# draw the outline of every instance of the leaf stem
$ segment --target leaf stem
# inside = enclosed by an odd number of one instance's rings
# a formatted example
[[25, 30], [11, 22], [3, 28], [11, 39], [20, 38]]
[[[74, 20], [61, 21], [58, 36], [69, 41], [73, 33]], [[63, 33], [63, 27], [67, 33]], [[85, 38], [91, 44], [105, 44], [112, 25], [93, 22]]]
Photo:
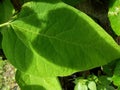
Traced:
[[2, 24], [0, 24], [0, 27], [2, 27], [6, 26], [10, 24], [10, 21]]

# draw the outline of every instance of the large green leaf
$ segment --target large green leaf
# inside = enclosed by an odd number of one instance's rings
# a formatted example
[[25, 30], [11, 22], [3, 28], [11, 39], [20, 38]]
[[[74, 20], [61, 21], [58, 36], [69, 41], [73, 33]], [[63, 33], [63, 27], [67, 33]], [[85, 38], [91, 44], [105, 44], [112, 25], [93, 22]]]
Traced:
[[44, 77], [46, 78], [40, 77], [36, 77], [22, 72], [18, 71], [17, 70], [16, 76], [16, 80], [19, 85], [21, 89], [22, 90], [62, 90], [59, 82], [57, 78], [58, 77]]
[[120, 0], [111, 0], [109, 7], [109, 13], [108, 14], [110, 22], [114, 32], [119, 36], [120, 36]]
[[[120, 58], [120, 49], [119, 47], [111, 37], [104, 30], [85, 14], [61, 2], [52, 4], [54, 3], [36, 2], [30, 2], [23, 5], [23, 6], [21, 11], [18, 17], [15, 21], [11, 23], [11, 25], [14, 29], [15, 32], [25, 45], [33, 51], [38, 53], [41, 61], [42, 61], [44, 57], [44, 61], [48, 63], [53, 63], [51, 64], [56, 65], [56, 68], [52, 68], [50, 69], [54, 71], [57, 75], [63, 75], [63, 73], [66, 73], [67, 69], [71, 69], [80, 71], [85, 70], [103, 65], [109, 62], [118, 58]], [[55, 70], [59, 68], [58, 67], [64, 68], [68, 68], [65, 70], [61, 70], [64, 71], [60, 74], [59, 72], [55, 72]], [[41, 66], [42, 70], [46, 69]]]
[[49, 76], [59, 76], [68, 75], [78, 71], [81, 71], [89, 69], [103, 65], [109, 62], [118, 58], [120, 58], [120, 49], [119, 47], [111, 37], [99, 26], [91, 19], [88, 16], [81, 12], [61, 2], [57, 3], [33, 2], [29, 2], [24, 5], [23, 6], [19, 16], [18, 17], [15, 21], [11, 23], [11, 25], [14, 30], [14, 31], [9, 27], [8, 26], [9, 29], [5, 31], [2, 32], [3, 36], [3, 47], [5, 54], [12, 64], [18, 68], [18, 69], [23, 71], [32, 75]]

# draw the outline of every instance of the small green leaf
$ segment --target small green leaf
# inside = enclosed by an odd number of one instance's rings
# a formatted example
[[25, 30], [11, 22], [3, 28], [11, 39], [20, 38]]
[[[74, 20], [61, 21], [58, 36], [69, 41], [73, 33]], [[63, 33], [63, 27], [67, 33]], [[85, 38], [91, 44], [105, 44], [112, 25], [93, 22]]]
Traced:
[[74, 90], [88, 90], [87, 85], [83, 85], [79, 83], [75, 86]]
[[62, 90], [59, 82], [57, 78], [58, 77], [47, 77], [43, 78], [45, 77], [39, 77], [38, 75], [38, 77], [27, 74], [19, 71], [17, 71], [16, 74], [16, 80], [19, 85], [21, 89], [22, 90]]
[[115, 85], [120, 87], [120, 74], [119, 76], [117, 75], [113, 75], [112, 79], [114, 84]]
[[[111, 0], [109, 8], [109, 10], [108, 14], [110, 22], [114, 32], [119, 36], [120, 36], [120, 0], [115, 0]], [[112, 2], [114, 1], [114, 3]]]
[[88, 90], [88, 88], [86, 84], [87, 80], [83, 79], [80, 79], [76, 81], [76, 86], [75, 84], [74, 90]]
[[88, 84], [88, 86], [89, 90], [97, 90], [96, 85], [97, 84], [93, 81], [89, 81]]

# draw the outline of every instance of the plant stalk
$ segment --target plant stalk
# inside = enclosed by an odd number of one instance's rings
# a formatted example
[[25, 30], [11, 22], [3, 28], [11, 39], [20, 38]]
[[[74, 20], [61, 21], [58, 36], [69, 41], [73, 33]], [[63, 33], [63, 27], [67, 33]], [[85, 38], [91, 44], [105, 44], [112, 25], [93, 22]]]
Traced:
[[6, 26], [10, 24], [10, 21], [2, 24], [0, 24], [0, 28]]

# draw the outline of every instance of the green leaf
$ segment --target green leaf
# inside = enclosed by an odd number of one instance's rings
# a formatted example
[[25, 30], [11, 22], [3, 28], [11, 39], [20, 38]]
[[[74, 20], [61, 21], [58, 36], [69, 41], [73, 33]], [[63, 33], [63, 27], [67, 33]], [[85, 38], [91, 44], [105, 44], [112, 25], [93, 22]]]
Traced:
[[10, 21], [11, 16], [12, 18], [14, 8], [13, 7], [10, 1], [11, 0], [2, 0], [4, 1], [0, 2], [0, 13], [1, 11], [0, 16], [0, 24], [8, 21], [9, 19]]
[[80, 79], [75, 81], [76, 85], [75, 84], [74, 90], [88, 90], [88, 88], [86, 84], [87, 80], [83, 79]]
[[[107, 34], [103, 29], [90, 18], [88, 16], [72, 7], [61, 2], [52, 4], [51, 3], [39, 2], [29, 2], [25, 4], [24, 4], [20, 13], [18, 17], [15, 21], [11, 23], [11, 25], [17, 35], [20, 39], [31, 51], [35, 53], [32, 57], [39, 57], [39, 60], [35, 61], [31, 59], [32, 60], [26, 60], [24, 64], [30, 64], [26, 67], [30, 69], [30, 67], [35, 65], [36, 68], [41, 68], [36, 70], [42, 75], [46, 74], [47, 75], [59, 76], [68, 75], [75, 72], [89, 69], [103, 65], [108, 63], [109, 62], [118, 58], [120, 58], [120, 48], [112, 38], [112, 37]], [[9, 60], [16, 66], [17, 65], [14, 64], [15, 60], [10, 58], [13, 56], [8, 56]], [[26, 71], [27, 70], [23, 67], [19, 66], [22, 70]], [[16, 61], [18, 64], [18, 61], [22, 63], [23, 63], [23, 59]], [[23, 50], [22, 49], [18, 51], [16, 51], [17, 54], [21, 52]], [[32, 74], [37, 74], [31, 69], [34, 72], [28, 72]], [[23, 54], [24, 58], [28, 57], [29, 56], [27, 56]], [[3, 51], [8, 53], [7, 49]], [[17, 49], [19, 49], [19, 46], [16, 46]], [[22, 57], [17, 57], [17, 59], [21, 58]], [[48, 67], [52, 67], [50, 69], [50, 71]], [[14, 47], [11, 48], [14, 50]], [[44, 65], [42, 64], [40, 63], [44, 63]]]
[[[110, 22], [114, 32], [119, 36], [120, 36], [120, 0], [115, 0], [111, 0], [109, 8], [109, 10], [108, 14]], [[112, 2], [114, 1], [114, 3]]]
[[83, 85], [80, 83], [79, 83], [75, 86], [74, 90], [88, 90], [87, 85]]
[[112, 76], [114, 72], [113, 72], [117, 62], [119, 61], [117, 60], [115, 60], [111, 62], [106, 65], [102, 66], [103, 70], [104, 73], [109, 77], [111, 77]]
[[120, 74], [119, 76], [117, 75], [113, 75], [113, 77], [112, 77], [114, 85], [115, 85], [120, 87]]
[[114, 72], [112, 79], [114, 84], [115, 85], [120, 87], [120, 61], [118, 61], [116, 66]]
[[42, 77], [38, 77], [27, 74], [19, 71], [17, 71], [16, 74], [16, 80], [19, 85], [21, 89], [22, 90], [62, 90], [59, 82], [57, 78], [58, 77], [45, 77], [47, 78]]
[[105, 87], [110, 85], [111, 83], [111, 82], [107, 76], [101, 76], [97, 79], [99, 79], [99, 83], [104, 86], [105, 86]]
[[90, 81], [89, 80], [88, 85], [89, 90], [97, 90], [96, 87], [96, 83], [94, 81]]
[[99, 85], [97, 86], [97, 90], [115, 90], [115, 88], [111, 86], [107, 86]]
[[112, 85], [111, 87], [111, 82], [112, 82], [111, 78], [106, 76], [99, 76], [98, 80], [99, 78], [99, 81], [97, 83], [97, 90], [115, 90], [115, 89]]

